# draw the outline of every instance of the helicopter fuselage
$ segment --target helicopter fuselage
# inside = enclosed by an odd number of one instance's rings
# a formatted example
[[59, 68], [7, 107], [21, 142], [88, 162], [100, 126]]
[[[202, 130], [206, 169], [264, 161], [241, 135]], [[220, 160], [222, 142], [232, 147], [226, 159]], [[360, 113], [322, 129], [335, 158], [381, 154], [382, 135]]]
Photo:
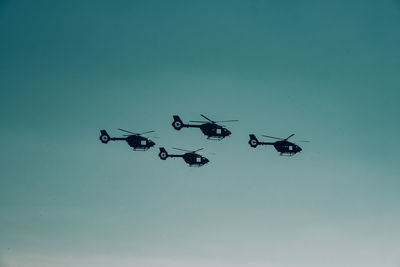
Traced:
[[209, 161], [208, 159], [203, 156], [200, 155], [195, 153], [186, 153], [182, 155], [183, 160], [190, 166], [195, 166], [199, 167], [204, 165], [208, 163]]
[[204, 135], [205, 135], [209, 138], [221, 139], [231, 135], [231, 132], [227, 129], [224, 127], [214, 123], [205, 123], [201, 125], [200, 124], [200, 129]]
[[136, 135], [131, 135], [127, 137], [125, 139], [129, 146], [131, 147], [135, 150], [147, 150], [154, 146], [155, 144], [153, 141], [148, 138], [142, 136]]
[[275, 149], [283, 155], [293, 155], [303, 150], [297, 145], [293, 143], [288, 141], [283, 140], [281, 141], [277, 141], [273, 143], [272, 143]]

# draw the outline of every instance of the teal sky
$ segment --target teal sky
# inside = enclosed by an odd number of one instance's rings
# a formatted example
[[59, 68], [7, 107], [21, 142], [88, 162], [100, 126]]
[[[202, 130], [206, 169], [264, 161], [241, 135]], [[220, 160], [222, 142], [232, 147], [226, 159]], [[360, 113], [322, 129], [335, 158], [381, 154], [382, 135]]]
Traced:
[[[400, 267], [400, 151], [398, 117], [400, 113], [400, 4], [399, 0], [363, 1], [24, 1], [0, 1], [0, 267], [52, 267], [57, 266], [232, 267]], [[211, 163], [203, 168], [189, 168], [179, 159], [159, 160], [157, 148], [144, 152], [133, 152], [124, 142], [102, 145], [98, 139], [100, 129], [107, 129], [111, 135], [118, 135], [118, 127], [136, 131], [156, 130], [156, 145], [194, 149], [203, 147]], [[241, 121], [227, 125], [234, 135], [220, 142], [209, 141], [196, 129], [174, 130], [171, 125], [173, 114], [180, 114], [183, 120], [198, 120], [200, 112], [216, 120], [237, 119]], [[313, 141], [302, 145], [304, 152], [291, 158], [281, 157], [270, 147], [249, 148], [248, 133], [284, 136], [294, 133], [296, 138]]]

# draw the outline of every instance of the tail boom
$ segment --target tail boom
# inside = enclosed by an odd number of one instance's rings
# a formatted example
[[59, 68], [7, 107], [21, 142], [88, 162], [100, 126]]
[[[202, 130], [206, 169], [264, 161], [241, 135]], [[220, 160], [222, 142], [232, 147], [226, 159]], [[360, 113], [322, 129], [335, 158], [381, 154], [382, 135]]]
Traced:
[[161, 158], [159, 159], [165, 160], [169, 157], [173, 158], [174, 157], [183, 157], [183, 155], [178, 155], [168, 154], [168, 153], [164, 147], [160, 147], [159, 149], [160, 151], [158, 155]]
[[173, 115], [173, 119], [172, 125], [175, 130], [181, 130], [183, 128], [200, 128], [201, 125], [189, 124], [185, 124], [178, 115]]
[[254, 134], [249, 134], [250, 139], [249, 142], [248, 142], [251, 147], [255, 148], [259, 145], [274, 145], [274, 143], [268, 142], [260, 142], [256, 137]]

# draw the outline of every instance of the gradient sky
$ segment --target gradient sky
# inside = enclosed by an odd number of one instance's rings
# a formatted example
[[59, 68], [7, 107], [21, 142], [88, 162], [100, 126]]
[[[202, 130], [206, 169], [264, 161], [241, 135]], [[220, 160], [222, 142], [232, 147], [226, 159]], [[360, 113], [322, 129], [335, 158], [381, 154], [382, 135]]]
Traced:
[[[0, 6], [0, 267], [105, 266], [184, 267], [262, 267], [400, 267], [400, 158], [399, 154], [400, 40], [400, 4], [399, 0], [359, 1], [75, 1], [2, 1]], [[193, 149], [203, 147], [211, 163], [203, 168], [188, 168], [181, 159], [159, 160], [157, 147], [144, 152], [134, 152], [123, 142], [102, 145], [98, 139], [100, 129], [107, 129], [111, 135], [118, 135], [117, 127], [138, 131], [157, 130], [157, 145]], [[237, 119], [241, 121], [227, 125], [234, 135], [220, 142], [206, 140], [198, 129], [174, 130], [171, 125], [173, 114], [180, 114], [183, 120], [198, 120], [200, 112], [216, 120]], [[272, 147], [249, 148], [248, 133], [263, 134], [285, 137], [292, 133], [298, 138], [313, 141], [302, 145], [304, 152], [293, 157], [280, 157]]]

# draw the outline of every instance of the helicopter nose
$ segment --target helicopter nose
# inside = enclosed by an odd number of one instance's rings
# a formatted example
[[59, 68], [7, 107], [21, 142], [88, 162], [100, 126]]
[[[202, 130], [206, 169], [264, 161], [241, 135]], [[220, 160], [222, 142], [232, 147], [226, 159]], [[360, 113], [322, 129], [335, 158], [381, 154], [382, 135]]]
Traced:
[[205, 158], [204, 160], [205, 164], [209, 163], [209, 160]]
[[230, 136], [232, 134], [231, 131], [227, 130], [226, 131], [227, 135]]
[[150, 146], [154, 146], [156, 144], [152, 141], [150, 141]]

